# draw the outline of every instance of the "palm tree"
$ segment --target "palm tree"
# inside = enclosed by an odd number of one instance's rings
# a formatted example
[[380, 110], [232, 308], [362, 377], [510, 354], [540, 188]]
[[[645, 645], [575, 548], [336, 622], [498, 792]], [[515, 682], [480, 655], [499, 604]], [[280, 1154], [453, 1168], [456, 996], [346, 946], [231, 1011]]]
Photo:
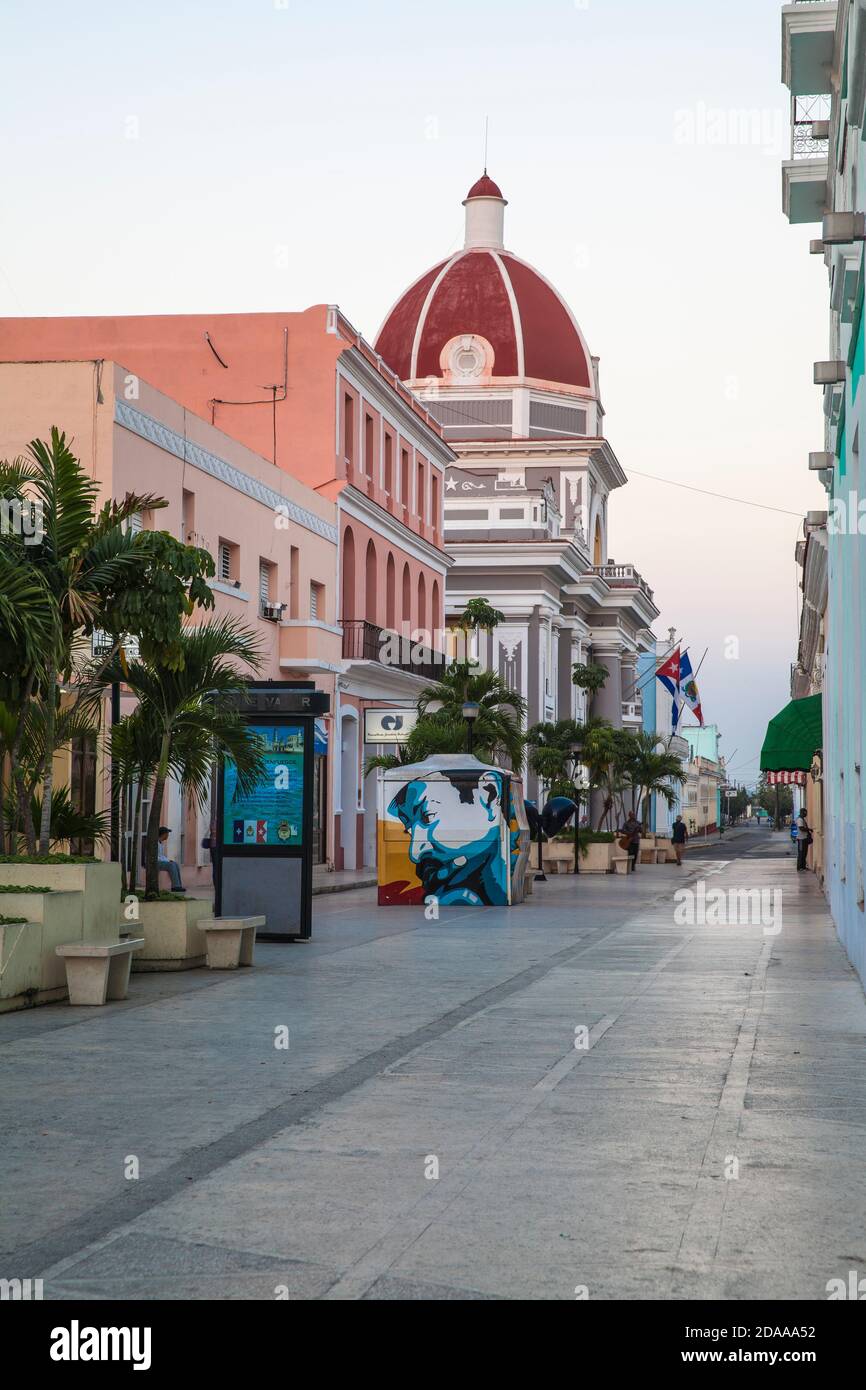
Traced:
[[178, 670], [133, 660], [123, 673], [117, 672], [138, 698], [142, 731], [150, 731], [152, 739], [150, 756], [139, 759], [152, 769], [152, 789], [145, 844], [145, 890], [148, 897], [158, 896], [158, 834], [166, 781], [173, 774], [201, 806], [208, 795], [211, 767], [216, 758], [231, 758], [235, 763], [242, 792], [252, 791], [264, 768], [256, 732], [237, 711], [233, 702], [244, 681], [233, 663], [240, 662], [256, 671], [262, 658], [258, 636], [231, 619], [222, 618], [183, 628], [179, 639], [182, 661]]
[[632, 809], [645, 826], [648, 820], [649, 800], [652, 795], [661, 796], [670, 808], [676, 801], [676, 795], [672, 784], [684, 782], [684, 775], [680, 759], [666, 750], [662, 752], [656, 751], [661, 737], [657, 733], [639, 732], [630, 735], [633, 745], [624, 765], [625, 777], [632, 790]]
[[418, 700], [419, 722], [431, 716], [441, 728], [450, 730], [456, 746], [438, 751], [460, 752], [464, 749], [466, 736], [463, 706], [468, 703], [479, 705], [474, 729], [475, 748], [491, 761], [505, 758], [514, 770], [520, 771], [523, 763], [525, 738], [522, 727], [526, 712], [526, 701], [519, 693], [509, 688], [496, 672], [479, 668], [464, 662], [450, 665], [437, 683], [427, 688]]
[[[38, 543], [24, 547], [34, 583], [50, 595], [51, 602], [44, 610], [40, 664], [26, 688], [28, 700], [37, 686], [45, 707], [43, 754], [35, 776], [42, 789], [38, 853], [46, 854], [49, 848], [54, 775], [53, 756], [58, 744], [56, 733], [59, 705], [58, 682], [71, 676], [73, 642], [78, 633], [90, 634], [99, 624], [107, 600], [127, 583], [139, 564], [141, 552], [127, 523], [138, 512], [168, 505], [150, 494], [128, 495], [123, 502], [109, 502], [96, 512], [100, 484], [85, 472], [67, 443], [65, 435], [53, 427], [49, 444], [37, 438], [29, 447], [29, 460], [0, 465], [0, 493], [26, 504], [35, 497], [41, 520]], [[25, 814], [25, 831], [30, 842], [34, 833]], [[19, 799], [22, 781], [18, 775]], [[28, 842], [31, 853], [37, 845]]]

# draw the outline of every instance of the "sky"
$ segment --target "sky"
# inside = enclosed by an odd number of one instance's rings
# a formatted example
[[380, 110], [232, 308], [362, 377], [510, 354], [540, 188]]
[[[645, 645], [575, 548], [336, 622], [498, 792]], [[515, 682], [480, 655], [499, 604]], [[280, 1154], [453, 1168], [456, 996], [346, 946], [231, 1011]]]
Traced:
[[[5, 0], [0, 18], [4, 79], [0, 87], [0, 315], [290, 310], [330, 301], [371, 341], [394, 298], [423, 270], [462, 244], [463, 197], [483, 164], [485, 120], [489, 121], [488, 168], [507, 198], [505, 245], [540, 269], [568, 300], [599, 363], [607, 436], [630, 480], [610, 502], [609, 555], [635, 565], [656, 593], [660, 637], [674, 624], [697, 664], [705, 718], [719, 725], [732, 781], [754, 782], [767, 720], [787, 701], [798, 632], [798, 578], [793, 553], [805, 510], [826, 507], [826, 496], [807, 468], [808, 451], [824, 448], [820, 393], [811, 383], [811, 362], [827, 355], [827, 284], [822, 260], [807, 253], [814, 227], [790, 227], [782, 213], [780, 164], [787, 152], [789, 97], [781, 82], [781, 5], [774, 0], [729, 0], [718, 6], [686, 0], [439, 0], [435, 6], [410, 0], [152, 0], [147, 4]], [[691, 487], [740, 499], [720, 501]]]

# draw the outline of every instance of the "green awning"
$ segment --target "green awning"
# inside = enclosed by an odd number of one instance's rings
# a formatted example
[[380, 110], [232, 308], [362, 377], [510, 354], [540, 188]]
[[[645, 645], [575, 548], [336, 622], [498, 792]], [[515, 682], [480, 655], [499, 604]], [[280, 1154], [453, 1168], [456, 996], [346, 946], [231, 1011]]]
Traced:
[[814, 753], [822, 747], [823, 738], [822, 725], [822, 698], [821, 694], [790, 701], [769, 723], [760, 758], [761, 771], [808, 771], [812, 764]]

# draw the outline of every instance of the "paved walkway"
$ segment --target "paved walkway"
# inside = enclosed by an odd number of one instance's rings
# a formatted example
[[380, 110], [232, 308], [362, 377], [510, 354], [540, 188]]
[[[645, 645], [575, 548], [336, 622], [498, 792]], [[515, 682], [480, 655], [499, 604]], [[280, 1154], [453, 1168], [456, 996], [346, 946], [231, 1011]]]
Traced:
[[[825, 1298], [827, 1279], [866, 1274], [866, 1000], [840, 948], [814, 878], [794, 873], [791, 857], [771, 858], [768, 834], [755, 858], [693, 857], [687, 869], [648, 866], [628, 878], [551, 878], [520, 910], [446, 910], [437, 924], [412, 909], [376, 910], [372, 889], [317, 899], [313, 943], [259, 945], [254, 971], [134, 976], [129, 1000], [99, 1011], [53, 1006], [0, 1018], [2, 1211], [0, 1277], [45, 1277], [45, 1297], [70, 1298], [292, 1298], [572, 1298], [583, 1285], [591, 1298]], [[672, 893], [701, 879], [706, 887], [781, 889], [782, 924], [711, 926], [675, 921]], [[289, 1028], [289, 1049], [275, 1048], [275, 1030]]]

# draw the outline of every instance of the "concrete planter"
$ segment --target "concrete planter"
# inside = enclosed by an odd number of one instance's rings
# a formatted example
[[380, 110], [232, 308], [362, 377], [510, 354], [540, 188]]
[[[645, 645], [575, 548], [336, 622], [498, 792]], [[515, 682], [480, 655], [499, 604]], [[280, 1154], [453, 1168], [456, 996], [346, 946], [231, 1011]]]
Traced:
[[67, 940], [83, 939], [87, 941], [106, 940], [117, 940], [122, 915], [121, 902], [121, 865], [114, 863], [95, 862], [80, 864], [0, 864], [0, 884], [39, 886], [62, 892], [79, 892], [83, 894], [82, 935], [71, 934]]
[[586, 847], [586, 854], [581, 856], [580, 865], [580, 872], [588, 874], [608, 874], [611, 870], [612, 853], [615, 847], [615, 841], [609, 842], [590, 842]]
[[184, 901], [140, 902], [138, 920], [129, 924], [129, 929], [133, 934], [144, 938], [144, 947], [134, 955], [132, 966], [133, 973], [192, 969], [204, 965], [206, 956], [206, 944], [204, 935], [196, 925], [200, 919], [213, 917], [213, 903], [203, 899], [188, 899]]
[[653, 833], [640, 837], [639, 862], [642, 864], [654, 864], [656, 861], [656, 835]]
[[56, 955], [56, 946], [82, 940], [84, 896], [80, 891], [42, 893], [0, 894], [0, 911], [4, 916], [20, 918], [20, 922], [0, 927], [0, 1013], [55, 1001], [67, 996], [65, 966]]
[[574, 844], [563, 841], [551, 841], [543, 845], [543, 864], [545, 873], [557, 874], [573, 872], [574, 858]]

